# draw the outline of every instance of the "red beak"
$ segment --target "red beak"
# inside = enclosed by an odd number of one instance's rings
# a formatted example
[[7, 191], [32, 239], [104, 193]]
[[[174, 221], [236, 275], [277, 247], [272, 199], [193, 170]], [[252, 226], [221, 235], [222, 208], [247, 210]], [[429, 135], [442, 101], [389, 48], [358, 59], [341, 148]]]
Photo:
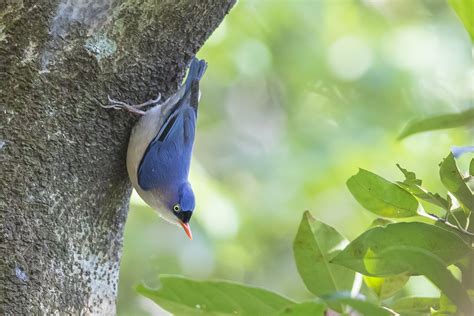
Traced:
[[181, 222], [179, 222], [182, 227], [184, 230], [186, 234], [189, 238], [191, 241], [192, 239], [192, 232], [190, 227], [188, 223], [184, 223], [180, 221]]

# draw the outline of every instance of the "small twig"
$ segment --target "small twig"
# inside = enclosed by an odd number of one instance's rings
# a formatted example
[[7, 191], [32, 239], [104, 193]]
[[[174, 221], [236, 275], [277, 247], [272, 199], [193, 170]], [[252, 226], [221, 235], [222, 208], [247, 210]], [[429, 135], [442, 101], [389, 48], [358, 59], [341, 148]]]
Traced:
[[448, 226], [457, 230], [464, 234], [465, 234], [471, 237], [474, 237], [474, 233], [472, 233], [461, 227], [455, 225], [449, 222], [449, 221], [434, 214], [422, 212], [423, 213], [418, 213], [419, 215], [430, 219], [433, 220], [441, 222]]
[[458, 219], [453, 212], [452, 213], [450, 209], [448, 209], [446, 210], [448, 215], [447, 214], [446, 221], [448, 220], [450, 215], [454, 218], [455, 221], [457, 226], [460, 230], [464, 230], [464, 229]]

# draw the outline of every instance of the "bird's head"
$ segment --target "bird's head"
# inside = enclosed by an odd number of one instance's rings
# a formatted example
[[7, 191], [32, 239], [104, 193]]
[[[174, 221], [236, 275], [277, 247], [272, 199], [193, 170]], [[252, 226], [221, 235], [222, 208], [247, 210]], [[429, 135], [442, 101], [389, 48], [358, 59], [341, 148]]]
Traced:
[[174, 222], [178, 224], [182, 227], [189, 238], [192, 239], [192, 233], [189, 224], [192, 215], [195, 207], [195, 199], [193, 191], [189, 182], [185, 182], [179, 186], [177, 191], [169, 201], [167, 206], [174, 216]]

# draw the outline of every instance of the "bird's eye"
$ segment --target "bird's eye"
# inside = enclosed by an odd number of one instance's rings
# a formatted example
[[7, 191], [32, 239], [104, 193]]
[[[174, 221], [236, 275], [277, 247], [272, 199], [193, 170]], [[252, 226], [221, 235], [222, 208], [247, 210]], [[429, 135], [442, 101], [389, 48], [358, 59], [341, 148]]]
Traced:
[[175, 204], [173, 207], [173, 209], [175, 212], [179, 212], [181, 209], [180, 205], [179, 204]]

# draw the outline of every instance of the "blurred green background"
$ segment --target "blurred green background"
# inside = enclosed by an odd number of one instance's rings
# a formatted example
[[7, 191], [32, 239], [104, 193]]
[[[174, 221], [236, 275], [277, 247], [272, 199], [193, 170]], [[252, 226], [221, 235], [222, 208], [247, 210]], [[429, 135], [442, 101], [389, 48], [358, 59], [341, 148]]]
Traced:
[[[122, 315], [165, 315], [155, 304], [135, 293], [133, 286], [139, 282], [158, 287], [157, 274], [180, 274], [196, 279], [221, 278], [266, 287], [296, 299], [303, 299], [309, 295], [298, 275], [293, 261], [292, 242], [303, 211], [308, 209], [318, 218], [337, 228], [346, 237], [353, 239], [369, 225], [374, 217], [356, 203], [344, 183], [360, 166], [394, 181], [403, 179], [395, 163], [417, 172], [428, 189], [444, 193], [438, 178], [437, 165], [453, 146], [472, 143], [472, 133], [463, 128], [414, 135], [401, 142], [396, 141], [397, 135], [411, 118], [446, 112], [454, 112], [467, 108], [473, 95], [474, 75], [469, 37], [453, 11], [444, 0], [357, 0], [271, 1], [239, 1], [197, 55], [208, 61], [209, 66], [201, 86], [202, 98], [190, 180], [196, 193], [197, 207], [191, 223], [195, 240], [189, 241], [182, 230], [163, 221], [134, 194], [126, 226], [120, 274], [118, 313]], [[437, 296], [439, 292], [422, 278], [410, 279], [405, 292]], [[460, 164], [468, 164], [466, 156]]]

